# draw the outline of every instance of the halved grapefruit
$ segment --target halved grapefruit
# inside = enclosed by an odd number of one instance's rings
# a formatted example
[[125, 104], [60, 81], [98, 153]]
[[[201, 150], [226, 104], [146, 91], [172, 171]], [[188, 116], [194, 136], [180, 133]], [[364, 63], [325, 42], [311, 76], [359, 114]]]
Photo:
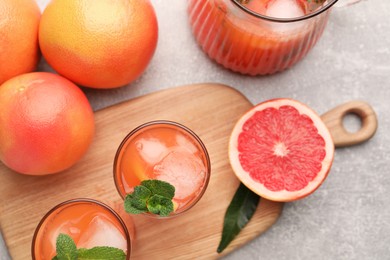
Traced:
[[334, 155], [334, 146], [332, 138], [328, 129], [319, 116], [312, 110], [300, 102], [290, 99], [274, 99], [259, 104], [242, 116], [236, 124], [230, 136], [229, 149], [229, 159], [234, 172], [241, 182], [254, 192], [263, 197], [270, 200], [283, 202], [292, 201], [302, 198], [312, 193], [319, 187], [326, 177], [332, 164]]

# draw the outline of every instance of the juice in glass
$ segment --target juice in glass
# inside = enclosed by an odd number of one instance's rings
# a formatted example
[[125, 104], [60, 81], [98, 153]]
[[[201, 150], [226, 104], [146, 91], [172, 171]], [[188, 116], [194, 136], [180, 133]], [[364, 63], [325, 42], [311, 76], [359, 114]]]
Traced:
[[270, 74], [287, 69], [302, 59], [316, 43], [322, 34], [328, 20], [330, 7], [338, 0], [321, 1], [313, 0], [188, 0], [188, 6], [189, 20], [196, 40], [209, 57], [225, 67], [234, 71], [251, 75], [263, 75]]
[[56, 254], [56, 240], [59, 234], [65, 234], [71, 236], [78, 248], [85, 248], [89, 249], [98, 246], [108, 246], [117, 248], [123, 250], [127, 255], [126, 259], [130, 259], [131, 247], [130, 237], [125, 225], [119, 215], [106, 205], [98, 201], [90, 199], [74, 199], [62, 203], [56, 206], [47, 213], [40, 222], [37, 227], [33, 238], [32, 247], [32, 260], [51, 260]]
[[118, 191], [122, 198], [125, 198], [126, 194], [133, 192], [135, 186], [139, 185], [144, 180], [156, 179], [167, 182], [175, 187], [175, 195], [173, 201], [176, 210], [169, 216], [174, 216], [187, 210], [193, 206], [202, 196], [206, 189], [210, 176], [210, 163], [208, 154], [204, 145], [197, 135], [185, 126], [171, 121], [153, 121], [144, 124], [136, 128], [127, 135], [118, 148], [114, 163], [114, 180]]

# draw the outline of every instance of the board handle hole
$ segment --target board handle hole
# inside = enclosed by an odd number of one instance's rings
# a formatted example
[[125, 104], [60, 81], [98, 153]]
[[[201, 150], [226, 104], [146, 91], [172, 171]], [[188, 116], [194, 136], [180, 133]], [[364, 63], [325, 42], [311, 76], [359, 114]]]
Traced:
[[345, 129], [348, 133], [356, 133], [362, 128], [363, 124], [361, 116], [356, 113], [352, 112], [349, 112], [345, 114], [343, 118], [343, 125]]

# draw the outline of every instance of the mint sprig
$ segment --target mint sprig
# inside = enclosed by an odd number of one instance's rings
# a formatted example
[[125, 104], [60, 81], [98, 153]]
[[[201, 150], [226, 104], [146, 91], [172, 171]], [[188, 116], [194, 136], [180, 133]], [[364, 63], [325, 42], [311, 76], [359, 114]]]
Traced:
[[94, 247], [90, 249], [86, 249], [80, 248], [78, 251], [78, 259], [81, 260], [111, 260], [119, 260], [126, 259], [126, 255], [124, 254], [123, 250], [112, 247], [101, 246], [99, 247]]
[[68, 235], [64, 234], [59, 234], [56, 241], [56, 249], [57, 255], [51, 259], [54, 260], [126, 260], [126, 255], [123, 250], [117, 248], [105, 246], [100, 246], [94, 247], [90, 249], [83, 248], [77, 249], [76, 245], [72, 238]]
[[164, 217], [169, 215], [174, 210], [174, 206], [172, 200], [174, 196], [175, 192], [175, 187], [167, 182], [159, 180], [143, 180], [141, 184], [135, 187], [133, 193], [128, 194], [125, 198], [124, 202], [125, 212], [132, 214], [137, 214], [149, 212], [155, 214], [159, 215]]
[[57, 256], [52, 259], [61, 260], [77, 260], [77, 250], [76, 245], [72, 238], [69, 236], [65, 234], [59, 234], [56, 241], [56, 248]]

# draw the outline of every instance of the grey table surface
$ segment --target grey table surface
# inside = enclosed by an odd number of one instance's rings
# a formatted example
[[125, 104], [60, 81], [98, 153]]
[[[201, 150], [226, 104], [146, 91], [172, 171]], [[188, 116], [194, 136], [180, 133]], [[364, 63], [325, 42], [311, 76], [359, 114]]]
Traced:
[[[390, 204], [387, 197], [390, 189], [390, 135], [385, 133], [390, 130], [390, 118], [388, 114], [390, 109], [390, 1], [374, 0], [367, 0], [351, 6], [333, 9], [327, 28], [317, 45], [306, 58], [289, 70], [270, 76], [253, 77], [240, 75], [225, 69], [213, 62], [203, 53], [194, 40], [187, 21], [186, 0], [152, 0], [158, 17], [159, 27], [159, 43], [155, 54], [146, 72], [135, 82], [127, 86], [112, 90], [102, 90], [83, 89], [95, 110], [99, 109], [152, 92], [177, 86], [195, 83], [214, 82], [226, 84], [239, 90], [254, 104], [274, 97], [289, 97], [302, 101], [321, 114], [333, 107], [350, 100], [359, 99], [369, 102], [374, 108], [378, 117], [379, 127], [373, 139], [361, 145], [336, 150], [335, 160], [327, 180], [314, 194], [302, 200], [286, 204], [278, 222], [265, 233], [238, 250], [225, 257], [225, 259], [265, 259], [269, 260], [296, 259], [390, 259]], [[359, 121], [354, 117], [347, 117], [345, 121], [348, 129], [353, 131], [359, 128]], [[0, 260], [9, 260], [4, 241], [0, 238]], [[43, 60], [38, 69], [45, 71], [53, 71]], [[48, 0], [37, 0], [42, 10]]]

